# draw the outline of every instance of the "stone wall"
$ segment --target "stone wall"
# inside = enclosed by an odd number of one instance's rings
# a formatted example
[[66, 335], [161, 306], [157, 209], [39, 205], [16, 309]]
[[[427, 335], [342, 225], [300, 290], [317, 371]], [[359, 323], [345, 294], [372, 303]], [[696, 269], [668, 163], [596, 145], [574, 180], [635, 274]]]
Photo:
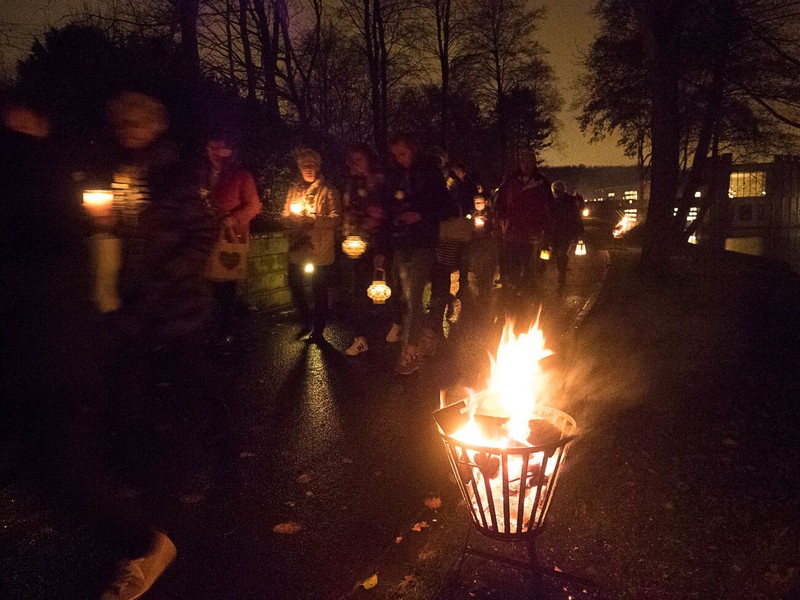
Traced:
[[283, 232], [273, 232], [254, 234], [251, 237], [248, 265], [247, 279], [244, 285], [244, 293], [250, 303], [261, 309], [267, 310], [278, 309], [288, 306], [291, 302], [288, 284], [288, 245]]

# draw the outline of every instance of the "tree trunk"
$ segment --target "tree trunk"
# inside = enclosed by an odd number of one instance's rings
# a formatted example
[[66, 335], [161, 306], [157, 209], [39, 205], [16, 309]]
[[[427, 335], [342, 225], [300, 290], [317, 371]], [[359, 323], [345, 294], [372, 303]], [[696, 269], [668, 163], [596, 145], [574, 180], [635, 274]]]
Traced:
[[256, 99], [256, 83], [257, 79], [252, 56], [252, 52], [249, 37], [247, 17], [247, 0], [239, 0], [239, 25], [245, 65], [247, 90], [247, 98], [252, 101]]
[[671, 229], [673, 208], [679, 183], [681, 140], [679, 122], [679, 37], [685, 0], [636, 2], [637, 15], [640, 19], [651, 66], [650, 76], [652, 101], [651, 142], [652, 149], [651, 168], [651, 187], [647, 219], [644, 226], [644, 237], [640, 266], [646, 272], [662, 274], [668, 272], [672, 245]]
[[266, 0], [254, 0], [254, 6], [260, 41], [260, 55], [264, 81], [264, 102], [267, 114], [271, 120], [276, 121], [280, 119], [278, 100], [278, 88], [276, 79], [277, 73], [277, 51], [279, 31], [277, 18], [273, 15], [271, 28], [269, 15], [265, 7]]
[[179, 17], [181, 36], [180, 49], [184, 57], [193, 65], [199, 65], [198, 35], [197, 32], [197, 21], [199, 13], [200, 0], [179, 0]]

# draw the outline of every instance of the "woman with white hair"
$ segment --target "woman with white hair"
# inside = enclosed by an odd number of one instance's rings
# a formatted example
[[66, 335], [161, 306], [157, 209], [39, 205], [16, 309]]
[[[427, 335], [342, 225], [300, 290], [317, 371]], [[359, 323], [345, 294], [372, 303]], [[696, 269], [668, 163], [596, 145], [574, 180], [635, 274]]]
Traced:
[[[327, 183], [321, 172], [322, 159], [319, 153], [309, 147], [298, 151], [296, 155], [298, 171], [301, 177], [289, 189], [281, 217], [289, 244], [289, 285], [294, 306], [302, 323], [297, 339], [310, 335], [308, 340], [312, 342], [322, 342], [328, 313], [328, 293], [335, 267], [335, 243], [340, 227], [341, 203], [338, 191]], [[310, 282], [312, 288], [314, 303], [313, 312], [310, 306], [305, 287]]]

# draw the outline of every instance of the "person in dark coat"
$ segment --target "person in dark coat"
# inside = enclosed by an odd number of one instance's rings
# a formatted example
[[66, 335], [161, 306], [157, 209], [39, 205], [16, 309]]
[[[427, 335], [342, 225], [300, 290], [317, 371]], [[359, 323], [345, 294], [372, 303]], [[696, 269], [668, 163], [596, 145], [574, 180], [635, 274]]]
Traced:
[[405, 341], [396, 370], [398, 374], [409, 374], [415, 372], [421, 364], [423, 356], [418, 347], [424, 316], [423, 294], [435, 259], [435, 250], [439, 237], [439, 225], [446, 216], [450, 201], [441, 170], [422, 155], [418, 144], [412, 136], [401, 134], [390, 139], [390, 148], [395, 164], [389, 187], [391, 196], [389, 215], [390, 244], [393, 251], [392, 277], [395, 282], [393, 288], [397, 293], [392, 296], [395, 309], [395, 322], [386, 341]]
[[[0, 437], [10, 425], [19, 440], [23, 468], [31, 471], [42, 491], [49, 493], [68, 519], [77, 518], [80, 525], [90, 522], [105, 535], [112, 553], [124, 559], [119, 574], [102, 597], [106, 600], [137, 597], [151, 586], [174, 557], [174, 546], [167, 536], [153, 528], [153, 522], [135, 502], [114, 492], [103, 457], [106, 450], [100, 424], [86, 415], [98, 412], [102, 403], [101, 354], [103, 346], [91, 301], [92, 266], [83, 237], [85, 229], [79, 203], [71, 199], [56, 169], [60, 159], [49, 145], [49, 122], [41, 111], [16, 99], [4, 105], [4, 128], [0, 134], [0, 144], [4, 151], [0, 160], [0, 191], [3, 234], [0, 238], [0, 275], [5, 289], [0, 299]], [[99, 595], [85, 589], [85, 596]]]
[[366, 243], [366, 250], [361, 256], [354, 258], [348, 257], [344, 259], [350, 278], [350, 289], [351, 295], [350, 318], [355, 334], [353, 342], [345, 351], [346, 356], [355, 356], [369, 350], [367, 337], [371, 304], [366, 292], [373, 279], [375, 269], [385, 269], [388, 250], [386, 221], [387, 207], [387, 185], [385, 175], [378, 170], [376, 155], [367, 144], [353, 144], [345, 151], [348, 172], [343, 195], [343, 237], [356, 236]]
[[500, 240], [500, 261], [501, 275], [504, 288], [509, 287], [518, 294], [533, 283], [539, 250], [550, 230], [550, 217], [549, 210], [552, 199], [549, 181], [539, 172], [534, 153], [527, 151], [520, 153], [518, 170], [500, 187], [496, 202], [496, 223]]
[[557, 181], [552, 184], [553, 200], [551, 206], [552, 230], [552, 244], [559, 276], [559, 286], [563, 288], [565, 284], [571, 246], [583, 233], [584, 229], [579, 206], [574, 195], [567, 194], [567, 188], [563, 181]]
[[[211, 387], [215, 377], [201, 346], [207, 337], [213, 301], [205, 273], [208, 257], [218, 232], [213, 216], [201, 196], [197, 167], [183, 162], [165, 136], [169, 124], [166, 109], [158, 99], [139, 93], [123, 92], [108, 104], [108, 119], [117, 142], [117, 157], [113, 172], [114, 202], [107, 213], [93, 215], [96, 231], [119, 240], [120, 253], [117, 280], [119, 308], [107, 315], [112, 351], [110, 403], [115, 434], [114, 456], [119, 476], [138, 486], [151, 476], [155, 464], [148, 455], [155, 434], [150, 424], [156, 409], [154, 393], [155, 374], [160, 371], [168, 373], [173, 386], [185, 402], [186, 414], [195, 414], [197, 402], [208, 411], [212, 428], [207, 441], [220, 441], [227, 423], [227, 410]], [[126, 598], [146, 590], [176, 555], [175, 547], [165, 534], [157, 532], [145, 557], [150, 567], [143, 569], [140, 556], [120, 564], [120, 573], [107, 590], [102, 599]]]

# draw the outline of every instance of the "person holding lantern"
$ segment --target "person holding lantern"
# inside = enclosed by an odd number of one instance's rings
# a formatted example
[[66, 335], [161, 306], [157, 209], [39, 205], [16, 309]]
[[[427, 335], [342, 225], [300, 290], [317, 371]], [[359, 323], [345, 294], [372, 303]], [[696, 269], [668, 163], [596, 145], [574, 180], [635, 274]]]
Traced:
[[[297, 339], [307, 336], [309, 341], [318, 343], [324, 341], [323, 334], [328, 314], [328, 291], [333, 279], [336, 258], [335, 243], [340, 228], [341, 202], [338, 191], [327, 183], [321, 172], [322, 159], [319, 153], [309, 147], [297, 151], [296, 158], [300, 179], [293, 184], [288, 191], [281, 217], [289, 244], [289, 285], [294, 306], [302, 323]], [[310, 279], [314, 301], [314, 307], [312, 312], [306, 292], [306, 286]]]
[[424, 357], [435, 350], [436, 337], [433, 331], [422, 331], [424, 315], [423, 293], [430, 276], [439, 237], [439, 225], [447, 215], [450, 200], [440, 169], [423, 158], [415, 138], [406, 134], [399, 134], [390, 139], [390, 149], [396, 165], [389, 189], [393, 197], [390, 201], [390, 243], [394, 254], [392, 272], [394, 280], [399, 283], [401, 293], [395, 296], [395, 323], [386, 340], [399, 340], [398, 332], [401, 320], [404, 345], [396, 370], [398, 374], [408, 375], [418, 370]]
[[549, 181], [538, 171], [534, 151], [524, 150], [519, 153], [518, 168], [514, 173], [499, 189], [495, 206], [497, 227], [500, 241], [500, 266], [503, 286], [518, 295], [533, 283], [539, 247], [543, 244], [550, 231], [550, 208], [552, 199]]
[[490, 202], [484, 195], [480, 194], [473, 198], [474, 209], [470, 213], [475, 229], [473, 240], [470, 246], [470, 261], [472, 270], [474, 274], [477, 297], [482, 313], [488, 311], [491, 305], [491, 294], [498, 261], [498, 245], [495, 233], [495, 223], [494, 216]]
[[[343, 196], [343, 234], [346, 238], [342, 248], [347, 257], [345, 263], [349, 269], [352, 298], [350, 315], [356, 336], [345, 352], [346, 356], [355, 356], [368, 350], [367, 334], [371, 303], [367, 295], [367, 290], [372, 282], [375, 271], [385, 269], [386, 243], [385, 217], [386, 213], [387, 190], [385, 176], [377, 169], [377, 156], [367, 144], [360, 143], [351, 145], [346, 152], [348, 175]], [[353, 248], [347, 247], [350, 241]]]
[[[224, 132], [210, 135], [206, 144], [206, 160], [202, 173], [202, 185], [207, 195], [206, 199], [219, 224], [221, 238], [230, 242], [239, 241], [246, 242], [249, 236], [249, 223], [261, 210], [261, 203], [253, 177], [248, 171], [243, 168], [236, 158], [231, 140]], [[237, 281], [233, 280], [213, 281], [213, 288], [219, 311], [218, 344], [224, 346], [231, 346], [234, 340], [236, 297]]]
[[558, 286], [562, 289], [566, 282], [566, 277], [571, 245], [576, 240], [583, 235], [584, 229], [579, 205], [576, 200], [575, 196], [568, 193], [566, 184], [562, 181], [555, 181], [552, 185], [553, 198], [551, 206], [552, 228], [552, 247], [555, 255], [558, 272]]

